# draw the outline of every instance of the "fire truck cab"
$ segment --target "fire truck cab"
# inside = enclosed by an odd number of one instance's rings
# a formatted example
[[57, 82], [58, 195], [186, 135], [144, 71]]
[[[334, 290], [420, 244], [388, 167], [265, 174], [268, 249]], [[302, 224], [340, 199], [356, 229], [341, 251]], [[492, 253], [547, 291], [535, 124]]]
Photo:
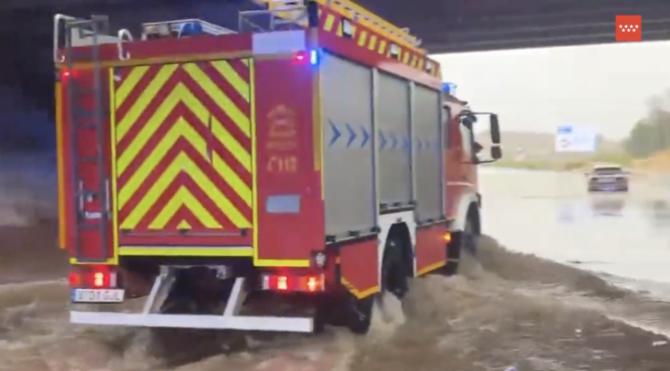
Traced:
[[[480, 227], [476, 169], [479, 147], [472, 132], [479, 116], [443, 88], [439, 64], [429, 58], [415, 37], [349, 0], [259, 1], [259, 10], [241, 12], [238, 32], [196, 19], [143, 23], [141, 37], [135, 38], [127, 29], [110, 36], [107, 17], [79, 18], [55, 15], [54, 58], [57, 68], [56, 82], [59, 189], [59, 246], [70, 253], [71, 322], [98, 325], [312, 332], [321, 321], [346, 325], [360, 334], [368, 330], [374, 298], [387, 291], [401, 297], [408, 291], [408, 280], [434, 271], [454, 272], [462, 246], [471, 247]], [[491, 118], [492, 161], [501, 157], [497, 115], [485, 114]]]

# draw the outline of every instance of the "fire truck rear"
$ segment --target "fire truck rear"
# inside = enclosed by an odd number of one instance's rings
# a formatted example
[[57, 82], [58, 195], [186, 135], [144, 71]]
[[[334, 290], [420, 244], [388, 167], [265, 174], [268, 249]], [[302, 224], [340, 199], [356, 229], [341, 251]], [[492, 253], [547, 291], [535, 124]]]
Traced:
[[[368, 331], [374, 298], [387, 291], [401, 297], [408, 291], [408, 279], [435, 271], [454, 270], [461, 247], [470, 245], [480, 230], [473, 124], [477, 116], [464, 103], [443, 92], [439, 64], [427, 57], [416, 38], [351, 1], [261, 1], [262, 9], [240, 13], [238, 32], [196, 19], [143, 24], [137, 40], [127, 29], [110, 36], [108, 19], [102, 15], [84, 19], [55, 15], [54, 58], [57, 68], [56, 88], [60, 226], [58, 244], [70, 254], [71, 321], [79, 324], [310, 332], [322, 321], [347, 325], [356, 332]], [[497, 117], [490, 114], [494, 138], [493, 158], [500, 158]]]

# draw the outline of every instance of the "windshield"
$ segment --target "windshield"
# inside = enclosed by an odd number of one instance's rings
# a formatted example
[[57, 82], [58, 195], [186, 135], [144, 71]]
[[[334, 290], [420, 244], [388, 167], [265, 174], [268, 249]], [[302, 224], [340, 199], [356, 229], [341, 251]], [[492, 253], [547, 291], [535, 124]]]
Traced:
[[618, 167], [609, 167], [605, 168], [596, 168], [594, 169], [594, 173], [599, 174], [614, 174], [621, 173], [622, 171], [622, 169]]

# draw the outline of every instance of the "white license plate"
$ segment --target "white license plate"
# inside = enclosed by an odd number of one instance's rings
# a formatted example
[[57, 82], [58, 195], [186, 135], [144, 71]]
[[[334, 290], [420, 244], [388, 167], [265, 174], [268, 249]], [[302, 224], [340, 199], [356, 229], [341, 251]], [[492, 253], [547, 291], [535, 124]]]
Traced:
[[75, 303], [79, 302], [82, 303], [112, 303], [123, 302], [124, 298], [124, 289], [72, 289], [71, 294], [71, 300]]

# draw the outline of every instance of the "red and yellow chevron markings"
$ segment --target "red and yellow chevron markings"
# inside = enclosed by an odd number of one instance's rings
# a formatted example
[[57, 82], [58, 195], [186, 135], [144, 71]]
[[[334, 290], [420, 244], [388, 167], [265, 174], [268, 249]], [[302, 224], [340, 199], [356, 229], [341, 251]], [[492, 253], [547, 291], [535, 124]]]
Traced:
[[236, 230], [250, 228], [253, 214], [250, 100], [250, 69], [248, 60], [222, 60], [209, 62], [126, 67], [117, 71], [115, 89], [117, 202], [119, 228], [123, 230], [145, 231], [195, 229]]

